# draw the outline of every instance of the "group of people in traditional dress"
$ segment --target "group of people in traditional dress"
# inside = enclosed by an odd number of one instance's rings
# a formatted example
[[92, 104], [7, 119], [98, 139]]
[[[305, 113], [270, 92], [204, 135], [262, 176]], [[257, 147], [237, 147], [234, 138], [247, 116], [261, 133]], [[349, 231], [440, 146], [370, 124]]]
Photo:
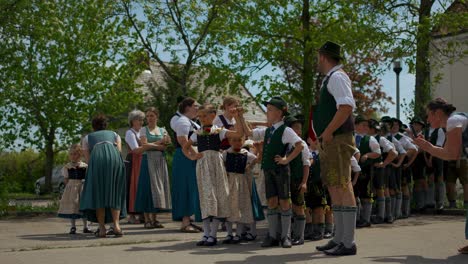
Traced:
[[[290, 115], [286, 101], [279, 96], [263, 102], [266, 108], [267, 122], [253, 124], [245, 121], [240, 100], [227, 95], [222, 104], [223, 113], [218, 116], [216, 107], [211, 104], [199, 105], [194, 98], [181, 98], [176, 113], [170, 121], [175, 148], [170, 182], [165, 151], [171, 140], [168, 132], [157, 125], [159, 114], [156, 108], [148, 108], [145, 113], [135, 110], [128, 115], [130, 128], [125, 135], [125, 141], [129, 149], [125, 165], [120, 155], [121, 139], [116, 133], [106, 130], [107, 122], [104, 116], [97, 116], [92, 122], [95, 131], [84, 137], [81, 144], [86, 163], [80, 160], [81, 150], [78, 144], [70, 148], [70, 163], [64, 166], [63, 173], [68, 182], [60, 205], [59, 216], [73, 219], [70, 234], [76, 233], [75, 219], [82, 217], [90, 221], [99, 223], [96, 237], [123, 236], [119, 221], [129, 212], [129, 222], [134, 223], [143, 220], [145, 228], [163, 228], [156, 216], [159, 212], [171, 211], [173, 220], [181, 222], [180, 232], [202, 232], [202, 237], [195, 245], [211, 247], [218, 244], [218, 231], [222, 222], [228, 233], [221, 243], [230, 245], [257, 239], [256, 222], [267, 218], [268, 232], [261, 245], [265, 247], [281, 246], [285, 248], [304, 244], [304, 240], [317, 240], [331, 238], [325, 245], [315, 247], [329, 256], [356, 255], [355, 228], [368, 227], [372, 224], [392, 223], [397, 219], [409, 217], [412, 192], [418, 212], [432, 206], [439, 211], [443, 209], [447, 189], [451, 194], [455, 180], [459, 178], [465, 189], [465, 207], [468, 206], [468, 188], [466, 156], [468, 145], [468, 116], [454, 113], [455, 108], [441, 99], [432, 100], [427, 108], [429, 130], [421, 119], [414, 118], [407, 130], [397, 118], [383, 117], [379, 121], [352, 114], [355, 106], [350, 79], [342, 68], [341, 46], [327, 41], [318, 51], [318, 69], [324, 76], [319, 98], [307, 122], [300, 117]], [[303, 123], [308, 123], [309, 133], [306, 140], [302, 139]], [[106, 231], [105, 223], [112, 223], [112, 229]], [[467, 253], [468, 247], [463, 247], [459, 252]], [[83, 232], [92, 232], [85, 224]], [[202, 221], [202, 228], [193, 223]], [[451, 206], [454, 198], [449, 195]], [[468, 225], [465, 234], [468, 240]]]

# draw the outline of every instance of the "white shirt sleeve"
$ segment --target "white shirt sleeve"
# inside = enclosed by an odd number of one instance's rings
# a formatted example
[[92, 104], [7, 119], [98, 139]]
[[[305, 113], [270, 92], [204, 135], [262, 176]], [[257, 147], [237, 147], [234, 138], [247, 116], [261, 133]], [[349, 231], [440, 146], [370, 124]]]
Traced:
[[224, 128], [221, 128], [223, 129], [219, 131], [219, 136], [221, 141], [225, 139], [226, 138], [226, 134], [228, 130]]
[[66, 165], [62, 167], [62, 172], [61, 170], [62, 176], [66, 179], [68, 179], [69, 175], [68, 174], [68, 170]]
[[266, 129], [267, 128], [256, 128], [252, 130], [252, 139], [255, 141], [260, 141], [264, 140]]
[[417, 145], [414, 145], [411, 141], [411, 139], [406, 136], [403, 136], [401, 140], [401, 142], [406, 151], [411, 150], [411, 149], [418, 150], [416, 146]]
[[214, 120], [213, 122], [213, 126], [214, 125], [218, 127], [222, 127], [224, 126], [219, 116], [220, 115], [217, 115]]
[[116, 139], [115, 138], [115, 143], [118, 144], [120, 143], [121, 145], [121, 138], [118, 134], [114, 132]]
[[394, 145], [388, 140], [384, 137], [380, 137], [380, 145], [384, 153], [387, 153], [393, 149], [394, 149]]
[[443, 146], [445, 142], [445, 133], [441, 127], [438, 131], [438, 135], [436, 145], [440, 147], [444, 147]]
[[369, 145], [372, 152], [381, 154], [380, 144], [377, 141], [375, 137], [371, 136], [370, 135]]
[[182, 117], [174, 124], [175, 133], [176, 131], [177, 136], [188, 136], [191, 130], [192, 130], [192, 126], [190, 121], [186, 118]]
[[358, 148], [355, 148], [355, 153], [354, 151], [353, 156], [361, 152], [360, 151]]
[[147, 129], [146, 127], [142, 127], [139, 132], [139, 134], [140, 138], [144, 137], [146, 138]]
[[298, 142], [303, 140], [289, 127], [286, 127], [282, 136], [282, 143], [286, 145], [287, 144], [294, 145]]
[[[214, 120], [213, 122], [213, 126], [214, 125], [218, 127], [224, 127], [224, 125], [220, 117], [220, 115], [217, 115]], [[235, 123], [236, 123], [234, 118], [231, 119], [233, 120], [230, 120], [226, 119], [228, 125], [235, 125]]]
[[197, 133], [193, 133], [190, 137], [190, 140], [194, 143], [198, 142], [197, 141], [197, 135], [198, 137]]
[[406, 151], [403, 147], [401, 143], [393, 137], [392, 139], [392, 143], [394, 144], [396, 149], [399, 154], [404, 154], [408, 153]]
[[257, 158], [256, 155], [253, 154], [249, 152], [247, 152], [247, 163], [250, 164]]
[[359, 172], [361, 171], [361, 167], [359, 166], [358, 162], [354, 156], [352, 156], [351, 159], [351, 168], [353, 172]]
[[339, 70], [332, 74], [328, 82], [327, 88], [330, 93], [334, 98], [337, 104], [336, 106], [338, 110], [340, 105], [349, 105], [354, 109], [356, 108], [355, 101], [352, 94], [351, 83], [350, 79], [345, 73]]
[[459, 114], [453, 114], [448, 118], [447, 122], [446, 131], [448, 132], [455, 128], [461, 128], [463, 132], [466, 128], [468, 124], [468, 118]]
[[310, 159], [311, 154], [307, 145], [305, 141], [302, 141], [303, 148], [301, 152], [302, 158], [303, 167], [304, 166], [311, 166]]
[[88, 136], [87, 134], [84, 138], [83, 136], [82, 143], [82, 149], [87, 151], [88, 149], [89, 151]]
[[126, 131], [125, 140], [127, 144], [128, 144], [131, 150], [133, 150], [139, 147], [137, 139], [137, 137], [134, 132], [130, 129]]

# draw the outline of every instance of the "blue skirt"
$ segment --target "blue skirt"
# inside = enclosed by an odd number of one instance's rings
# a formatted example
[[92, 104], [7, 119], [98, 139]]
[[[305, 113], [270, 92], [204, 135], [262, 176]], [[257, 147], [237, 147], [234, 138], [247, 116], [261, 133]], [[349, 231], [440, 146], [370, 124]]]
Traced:
[[265, 220], [262, 204], [257, 191], [255, 180], [253, 180], [252, 183], [252, 200], [251, 198], [252, 203], [252, 207], [254, 219], [256, 221], [260, 221]]
[[140, 172], [138, 179], [137, 192], [135, 200], [135, 203], [134, 207], [136, 212], [151, 213], [157, 213], [161, 211], [154, 206], [152, 195], [151, 185], [148, 166], [148, 158], [145, 152], [142, 157]]
[[126, 217], [126, 180], [124, 164], [119, 152], [115, 146], [106, 143], [95, 146], [91, 154], [86, 175], [86, 179], [83, 188], [80, 204], [80, 210], [85, 218], [92, 222], [98, 222], [96, 214], [96, 209], [101, 208], [105, 208], [105, 223], [110, 223], [113, 221], [111, 213], [111, 209], [120, 210], [120, 214], [119, 218], [122, 219]]
[[201, 215], [199, 197], [196, 176], [196, 161], [189, 160], [182, 152], [181, 148], [177, 148], [173, 158], [172, 169], [172, 188], [171, 192], [172, 198], [172, 217], [174, 221], [181, 221], [184, 216], [190, 216], [195, 215], [195, 221], [201, 221]]

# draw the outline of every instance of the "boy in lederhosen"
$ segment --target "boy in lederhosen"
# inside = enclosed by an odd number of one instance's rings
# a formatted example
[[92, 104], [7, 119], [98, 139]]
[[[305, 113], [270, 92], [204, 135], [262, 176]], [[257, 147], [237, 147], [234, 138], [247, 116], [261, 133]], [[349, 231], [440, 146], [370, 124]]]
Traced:
[[[427, 166], [426, 168], [426, 172], [428, 183], [428, 195], [426, 203], [428, 206], [435, 205], [436, 212], [440, 214], [442, 209], [443, 210], [446, 197], [446, 188], [445, 184], [443, 170], [444, 172], [444, 161], [436, 157], [431, 156], [429, 153], [425, 152], [425, 158]], [[429, 126], [426, 130], [425, 138], [435, 146], [442, 147], [445, 142], [445, 132], [443, 128], [437, 128], [435, 129]]]
[[[309, 175], [310, 161], [311, 155], [306, 142], [302, 141], [303, 148], [301, 154], [292, 160], [289, 164], [291, 179], [291, 199], [294, 218], [292, 229], [293, 230], [292, 245], [300, 245], [304, 244], [304, 237], [305, 223], [306, 221], [304, 208], [305, 202], [304, 195], [307, 190], [307, 183]], [[289, 116], [284, 119], [285, 124], [289, 127], [293, 129], [296, 134], [300, 136], [302, 132], [302, 121], [294, 116]], [[294, 147], [288, 147], [288, 156], [294, 149]]]
[[401, 132], [403, 125], [402, 121], [396, 118], [393, 118], [392, 133], [393, 137], [395, 137], [399, 142], [405, 150], [407, 152], [406, 159], [401, 168], [401, 185], [402, 197], [401, 218], [408, 218], [410, 215], [410, 209], [411, 199], [409, 187], [411, 183], [411, 167], [417, 157], [418, 152], [418, 148], [412, 142], [412, 140]]
[[[411, 166], [414, 185], [413, 191], [414, 195], [416, 212], [422, 213], [426, 208], [426, 202], [431, 195], [434, 196], [434, 192], [429, 192], [428, 184], [425, 171], [426, 169], [426, 160], [424, 155], [424, 151], [419, 149], [416, 155], [417, 155], [412, 166]], [[423, 130], [426, 124], [420, 118], [414, 117], [410, 124], [416, 133], [413, 137], [423, 136]], [[433, 191], [433, 185], [432, 188]]]
[[391, 199], [389, 191], [389, 182], [391, 177], [393, 177], [392, 172], [391, 163], [398, 155], [393, 144], [383, 136], [380, 135], [381, 129], [379, 123], [373, 119], [369, 119], [369, 135], [374, 136], [378, 143], [379, 143], [382, 155], [381, 158], [381, 162], [374, 164], [374, 173], [373, 186], [376, 198], [377, 214], [372, 220], [372, 224], [380, 224], [386, 222], [393, 222], [393, 215], [391, 205]]
[[356, 228], [370, 227], [371, 223], [370, 224], [372, 209], [372, 189], [371, 191], [372, 180], [374, 176], [374, 164], [380, 163], [380, 158], [381, 154], [380, 145], [374, 137], [368, 135], [369, 129], [369, 121], [360, 115], [355, 118], [355, 138], [356, 146], [360, 152], [359, 164], [362, 170], [354, 189], [361, 203], [360, 214], [359, 212], [360, 217], [357, 221]]
[[390, 223], [397, 219], [401, 216], [402, 199], [401, 184], [401, 168], [404, 161], [406, 157], [406, 151], [398, 140], [392, 135], [391, 130], [392, 125], [393, 127], [393, 122], [392, 118], [388, 116], [381, 117], [381, 135], [386, 137], [393, 145], [394, 143], [395, 148], [398, 153], [398, 158], [394, 160], [391, 164], [391, 171], [392, 175], [389, 179], [389, 192], [391, 199], [392, 217], [389, 215], [387, 215], [387, 222]]
[[[292, 213], [290, 197], [290, 178], [289, 169], [287, 165], [302, 152], [303, 148], [302, 139], [290, 128], [285, 125], [282, 118], [287, 114], [287, 103], [280, 97], [274, 96], [270, 101], [262, 103], [267, 107], [267, 120], [271, 127], [265, 128], [258, 128], [252, 129], [244, 122], [244, 130], [247, 136], [251, 136], [256, 141], [264, 140], [263, 145], [262, 168], [264, 172], [266, 189], [266, 194], [268, 202], [268, 222], [269, 232], [262, 244], [262, 247], [268, 247], [277, 246], [281, 242], [282, 247], [289, 248], [292, 246], [291, 235], [291, 223]], [[294, 146], [294, 150], [286, 157], [285, 156], [288, 144]], [[276, 236], [279, 229], [281, 225], [281, 233], [280, 237]], [[280, 222], [278, 215], [281, 215]]]

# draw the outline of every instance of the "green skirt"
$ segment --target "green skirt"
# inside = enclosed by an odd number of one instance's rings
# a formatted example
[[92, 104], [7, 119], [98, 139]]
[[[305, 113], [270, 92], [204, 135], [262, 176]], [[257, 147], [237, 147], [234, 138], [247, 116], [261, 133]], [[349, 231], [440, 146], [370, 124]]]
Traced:
[[125, 168], [122, 157], [115, 146], [107, 143], [96, 145], [91, 153], [80, 203], [80, 210], [87, 219], [92, 222], [97, 222], [96, 209], [101, 208], [105, 208], [105, 223], [109, 223], [113, 222], [111, 213], [111, 209], [120, 210], [120, 219], [125, 218], [126, 214], [126, 183]]

